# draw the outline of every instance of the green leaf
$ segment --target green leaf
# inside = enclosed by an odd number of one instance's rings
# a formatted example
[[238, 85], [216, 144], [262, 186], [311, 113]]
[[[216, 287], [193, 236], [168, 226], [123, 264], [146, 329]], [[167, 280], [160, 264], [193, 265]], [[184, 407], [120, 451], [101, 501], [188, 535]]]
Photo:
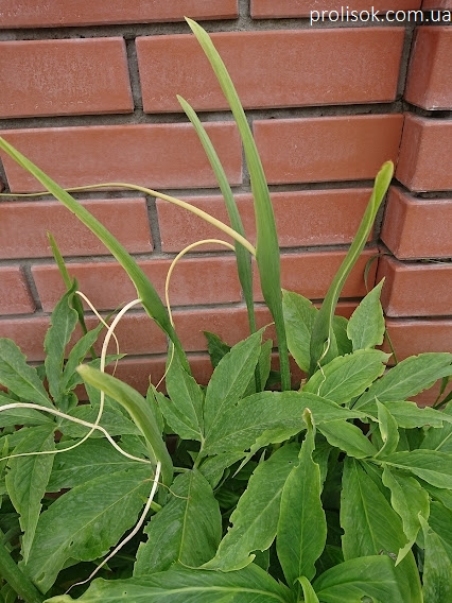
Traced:
[[203, 440], [204, 428], [203, 408], [204, 394], [202, 390], [191, 375], [187, 373], [184, 367], [180, 361], [177, 353], [175, 353], [168, 370], [166, 378], [166, 386], [170, 399], [160, 395], [158, 399], [159, 407], [164, 417], [171, 429], [183, 439], [201, 441]]
[[214, 497], [212, 489], [204, 477], [196, 469], [177, 476], [171, 488], [171, 500], [151, 520], [144, 531], [148, 536], [147, 541], [140, 545], [134, 570], [134, 577], [146, 576], [152, 573], [166, 570], [175, 563], [179, 563], [185, 566], [198, 567], [213, 557], [221, 538], [221, 515], [219, 505]]
[[256, 259], [259, 272], [263, 296], [275, 322], [280, 355], [282, 386], [282, 390], [290, 390], [291, 385], [287, 345], [282, 306], [280, 266], [280, 254], [273, 208], [263, 168], [251, 130], [233, 83], [221, 58], [208, 35], [199, 25], [190, 19], [186, 20], [197, 39], [208, 59], [231, 109], [243, 143], [244, 151], [249, 174], [254, 203], [256, 226]]
[[125, 531], [133, 526], [146, 497], [150, 492], [153, 473], [150, 466], [142, 466], [137, 463], [135, 467], [114, 474], [114, 479], [107, 475], [94, 479], [74, 488], [59, 498], [40, 516], [28, 562], [25, 567], [26, 572], [42, 592], [46, 592], [53, 584], [68, 559], [87, 561], [97, 559], [107, 553], [112, 546], [116, 544]]
[[[199, 139], [208, 158], [217, 180], [224, 200], [231, 225], [234, 230], [245, 238], [245, 233], [241, 218], [226, 174], [224, 169], [208, 135], [203, 125], [192, 108], [182, 97], [178, 96], [179, 102], [194, 127]], [[253, 287], [253, 282], [251, 264], [251, 254], [238, 242], [234, 240], [236, 259], [239, 277], [247, 310], [250, 328], [251, 333], [256, 331], [256, 323], [254, 310]]]
[[46, 354], [45, 363], [46, 376], [49, 384], [49, 391], [57, 407], [60, 406], [62, 391], [62, 377], [66, 348], [70, 340], [78, 320], [77, 312], [71, 307], [71, 301], [74, 295], [73, 287], [60, 299], [51, 315], [51, 325], [46, 334], [44, 345], [44, 349]]
[[439, 488], [445, 488], [452, 489], [452, 455], [441, 452], [429, 450], [419, 450], [397, 452], [380, 458], [385, 463], [412, 473], [427, 482]]
[[105, 326], [101, 322], [96, 328], [89, 331], [78, 340], [72, 348], [69, 354], [63, 373], [61, 386], [62, 392], [71, 389], [73, 378], [74, 376], [78, 377], [77, 368], [84, 360], [89, 351], [99, 338], [100, 333]]
[[318, 598], [312, 586], [306, 577], [302, 576], [298, 578], [298, 579], [302, 588], [303, 594], [304, 603], [320, 603]]
[[323, 367], [311, 377], [303, 388], [303, 392], [310, 392], [329, 399], [344, 405], [354, 398], [362, 394], [376, 379], [382, 375], [385, 369], [384, 362], [388, 359], [388, 355], [378, 350], [358, 350], [349, 355], [337, 357]]
[[251, 563], [255, 557], [249, 553], [257, 550], [264, 551], [270, 547], [276, 535], [280, 508], [281, 493], [286, 479], [297, 462], [298, 447], [294, 445], [286, 445], [279, 449], [267, 460], [259, 464], [249, 480], [248, 485], [230, 519], [231, 526], [219, 546], [216, 556], [204, 566], [209, 569], [217, 569], [223, 571], [229, 571], [241, 569]]
[[[395, 401], [393, 402], [385, 402], [384, 405], [387, 410], [394, 418], [400, 428], [405, 429], [412, 429], [418, 427], [426, 427], [431, 426], [437, 428], [442, 427], [445, 420], [450, 421], [452, 417], [447, 417], [442, 413], [431, 408], [420, 408], [413, 402], [403, 401], [399, 402]], [[377, 404], [366, 405], [366, 413], [372, 416], [378, 417], [378, 409]]]
[[[293, 595], [286, 587], [280, 584], [258, 566], [253, 565], [239, 571], [227, 573], [203, 570], [190, 570], [178, 568], [144, 577], [127, 580], [95, 580], [86, 592], [77, 600], [81, 603], [119, 603], [127, 600], [127, 603], [252, 603], [295, 603]], [[73, 600], [67, 594], [48, 599], [47, 603], [69, 603]]]
[[259, 331], [236, 345], [225, 355], [216, 368], [208, 384], [204, 404], [204, 414], [206, 439], [219, 423], [223, 423], [223, 416], [229, 407], [234, 404], [243, 396], [250, 381], [254, 376], [254, 371], [259, 358], [260, 352], [262, 332]]
[[57, 492], [65, 488], [70, 488], [84, 484], [94, 479], [107, 475], [114, 479], [113, 473], [137, 466], [137, 462], [125, 457], [112, 447], [109, 442], [90, 439], [71, 450], [56, 455], [50, 479], [47, 488], [47, 492]]
[[394, 171], [394, 164], [389, 161], [384, 164], [377, 175], [368, 205], [355, 237], [346, 255], [328, 290], [327, 294], [316, 317], [311, 338], [311, 359], [310, 372], [311, 376], [328, 358], [328, 353], [333, 343], [334, 336], [333, 329], [334, 312], [341, 292], [346, 280], [359, 257], [366, 243], [380, 206], [389, 187]]
[[423, 595], [425, 603], [441, 603], [452, 600], [452, 560], [447, 552], [442, 539], [428, 524], [424, 518], [420, 517], [420, 521], [423, 529], [425, 550], [424, 557], [423, 580]]
[[416, 540], [419, 531], [421, 527], [420, 518], [421, 517], [428, 521], [430, 510], [430, 499], [427, 491], [421, 486], [417, 480], [398, 471], [386, 466], [383, 471], [382, 480], [384, 484], [391, 492], [391, 504], [402, 520], [404, 533], [408, 541], [403, 548], [400, 549], [397, 559], [397, 565], [401, 561], [411, 549]]
[[199, 468], [200, 471], [211, 485], [213, 488], [217, 485], [221, 479], [226, 468], [229, 467], [244, 457], [245, 453], [241, 451], [233, 451], [231, 452], [210, 456], [203, 461]]
[[283, 290], [283, 310], [287, 336], [288, 347], [291, 354], [300, 368], [307, 373], [310, 365], [310, 350], [311, 334], [317, 310], [310, 300], [296, 293]]
[[292, 587], [300, 576], [305, 576], [309, 581], [316, 575], [315, 563], [324, 550], [327, 534], [327, 523], [321, 500], [322, 486], [320, 467], [313, 459], [315, 431], [310, 427], [300, 450], [298, 465], [292, 469], [283, 487], [277, 534], [277, 554], [288, 585]]
[[22, 426], [31, 425], [44, 425], [53, 424], [54, 420], [49, 414], [28, 408], [16, 408], [8, 410], [2, 410], [2, 407], [12, 404], [17, 404], [17, 400], [5, 395], [0, 392], [0, 427]]
[[[54, 457], [53, 453], [41, 455], [37, 454], [32, 456], [19, 457], [8, 461], [10, 469], [6, 476], [6, 487], [12, 503], [19, 514], [20, 527], [24, 533], [22, 539], [22, 556], [26, 564], [35, 534], [42, 505], [41, 500], [45, 495], [52, 468]], [[54, 424], [49, 426], [26, 429], [26, 435], [19, 445], [14, 449], [13, 454], [19, 454], [33, 452], [50, 451], [54, 450]]]
[[206, 439], [203, 454], [215, 454], [250, 449], [257, 450], [254, 445], [258, 442], [260, 447], [273, 443], [279, 443], [305, 429], [306, 425], [303, 418], [303, 413], [307, 407], [311, 411], [316, 425], [342, 418], [356, 418], [362, 415], [341, 407], [333, 402], [314, 395], [295, 392], [263, 392], [245, 398], [230, 406], [224, 411], [220, 421], [212, 428]]
[[386, 406], [377, 401], [379, 426], [383, 444], [382, 448], [379, 451], [377, 456], [382, 456], [396, 451], [399, 441], [399, 435], [397, 421], [389, 411]]
[[353, 350], [373, 348], [383, 343], [385, 328], [385, 324], [382, 307], [380, 302], [381, 290], [384, 283], [384, 278], [378, 285], [367, 294], [353, 313], [348, 323], [347, 332], [350, 339], [353, 345]]
[[54, 408], [41, 381], [38, 376], [36, 370], [28, 365], [25, 357], [17, 346], [12, 340], [6, 339], [0, 339], [0, 383], [20, 398], [49, 408]]
[[376, 456], [377, 450], [358, 427], [341, 419], [324, 423], [319, 426], [319, 430], [327, 439], [331, 445], [342, 450], [352, 457], [360, 459]]
[[[137, 426], [127, 417], [119, 413], [106, 410], [103, 413], [99, 424], [107, 430], [111, 436], [127, 435], [136, 435], [141, 433]], [[73, 438], [80, 438], [85, 436], [90, 430], [90, 428], [75, 423], [69, 420], [64, 419], [59, 421], [59, 430], [66, 436]], [[98, 410], [91, 405], [79, 405], [70, 411], [68, 415], [81, 420], [92, 423], [97, 419], [98, 414]], [[91, 437], [96, 438], [105, 437], [99, 431], [95, 431]]]
[[349, 560], [328, 570], [318, 578], [314, 584], [315, 591], [322, 603], [341, 603], [388, 602], [395, 603], [403, 600], [395, 575], [392, 561], [387, 556], [367, 556]]
[[[440, 429], [433, 429], [438, 425], [431, 423], [432, 428], [426, 431], [424, 438], [420, 446], [423, 449], [430, 449], [447, 453], [452, 453], [452, 424], [450, 420], [452, 417], [452, 407], [446, 407], [440, 414], [437, 410], [432, 412], [436, 412], [439, 419], [445, 419], [449, 422], [443, 425], [439, 424]], [[432, 409], [423, 409], [426, 410], [434, 410]]]
[[[346, 458], [342, 486], [340, 519], [344, 534], [342, 542], [345, 561], [352, 559], [372, 555], [389, 555], [391, 559], [395, 559], [399, 551], [407, 543], [403, 530], [402, 521], [390, 505], [381, 490], [373, 480], [363, 469], [360, 462]], [[406, 603], [422, 603], [418, 570], [411, 551], [395, 569], [396, 576], [402, 596], [392, 600]]]
[[427, 353], [407, 358], [389, 370], [380, 380], [375, 382], [359, 399], [355, 404], [355, 408], [363, 409], [378, 399], [382, 403], [405, 400], [430, 387], [439, 379], [452, 373], [452, 354], [444, 353]]
[[106, 374], [86, 365], [78, 367], [78, 371], [86, 382], [103, 391], [125, 408], [145, 438], [151, 455], [162, 463], [162, 480], [165, 485], [169, 485], [172, 481], [173, 470], [172, 461], [165, 444], [162, 439], [160, 430], [152, 410], [148, 406], [145, 399], [133, 388], [110, 375]]
[[231, 346], [222, 341], [220, 337], [213, 333], [204, 330], [204, 334], [207, 340], [207, 347], [211, 362], [213, 367], [216, 368], [219, 363], [226, 354], [231, 350]]

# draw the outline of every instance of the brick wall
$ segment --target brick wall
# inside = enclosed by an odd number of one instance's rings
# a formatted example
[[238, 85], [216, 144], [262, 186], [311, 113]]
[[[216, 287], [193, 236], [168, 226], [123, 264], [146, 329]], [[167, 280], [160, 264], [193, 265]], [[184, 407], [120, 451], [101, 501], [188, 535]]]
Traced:
[[[396, 177], [377, 226], [347, 286], [339, 309], [347, 316], [365, 292], [362, 273], [368, 259], [381, 254], [372, 267], [371, 280], [386, 276], [383, 298], [389, 331], [399, 358], [424, 351], [452, 350], [452, 27], [446, 21], [452, 0], [399, 0], [349, 0], [345, 3], [329, 0], [108, 0], [0, 0], [0, 133], [66, 187], [120, 180], [170, 191], [223, 219], [225, 211], [207, 160], [175, 97], [180, 93], [201, 113], [233, 185], [249, 237], [253, 239], [254, 227], [248, 174], [243, 164], [240, 141], [208, 64], [182, 19], [185, 14], [204, 23], [229, 68], [249, 116], [271, 188], [282, 249], [283, 285], [320, 302], [358, 226], [375, 172], [387, 158], [398, 162]], [[134, 289], [100, 243], [51, 197], [18, 197], [0, 203], [0, 336], [14, 338], [31, 361], [43, 360], [42, 344], [50, 312], [63, 289], [45, 234], [52, 231], [82, 289], [105, 314], [133, 298]], [[200, 380], [208, 374], [202, 330], [213, 330], [232, 344], [246, 334], [246, 318], [232, 254], [211, 246], [193, 253], [177, 266], [170, 289], [176, 324]], [[195, 240], [216, 235], [212, 228], [182, 210], [139, 194], [115, 190], [75, 195], [119, 238], [162, 292], [166, 272], [173, 255]], [[157, 379], [163, 371], [165, 338], [141, 312], [132, 310], [118, 329], [122, 350], [129, 355], [119, 374], [143, 390], [150, 374]], [[442, 16], [440, 23], [310, 23], [310, 10], [337, 10], [342, 4], [352, 10], [424, 10], [424, 18]], [[15, 194], [36, 192], [37, 183], [4, 157], [0, 178], [6, 190]], [[257, 311], [261, 325], [270, 319], [264, 307]], [[256, 300], [262, 300], [256, 282]]]

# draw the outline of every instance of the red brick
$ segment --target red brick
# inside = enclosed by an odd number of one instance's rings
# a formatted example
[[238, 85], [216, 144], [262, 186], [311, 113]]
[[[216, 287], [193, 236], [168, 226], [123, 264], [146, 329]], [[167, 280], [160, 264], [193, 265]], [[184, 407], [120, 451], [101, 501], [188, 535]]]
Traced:
[[[281, 273], [282, 287], [300, 294], [311, 299], [323, 299], [325, 296], [334, 276], [346, 254], [346, 251], [322, 251], [318, 252], [290, 254], [281, 255]], [[377, 249], [371, 248], [364, 251], [346, 282], [341, 297], [346, 298], [363, 297], [366, 293], [364, 273], [367, 262], [378, 254]], [[374, 283], [376, 262], [373, 262], [368, 279], [369, 287]], [[256, 273], [255, 284], [255, 296], [258, 300], [263, 298], [260, 291], [257, 274]]]
[[[452, 348], [452, 320], [430, 320], [394, 319], [388, 318], [386, 321], [386, 326], [396, 353], [398, 362], [410, 356], [426, 352], [451, 352]], [[385, 343], [385, 350], [389, 351], [389, 346]]]
[[57, 115], [80, 115], [106, 113], [132, 113], [134, 106], [129, 81], [125, 44], [123, 38], [101, 38], [95, 39], [46, 40], [26, 41], [8, 41], [0, 43], [0, 84], [2, 91], [0, 99], [0, 117], [5, 118]]
[[37, 4], [36, 0], [2, 0], [0, 11], [0, 20], [3, 28], [9, 28], [64, 27], [86, 25], [100, 25], [130, 23], [144, 23], [164, 21], [182, 21], [186, 15], [196, 19], [212, 19], [233, 18], [238, 16], [238, 4], [237, 0], [176, 0], [145, 0], [129, 0], [125, 3], [121, 0], [98, 0], [94, 3], [88, 3], [84, 0], [66, 0], [62, 3], [57, 4], [52, 0], [40, 0]]
[[[175, 268], [170, 285], [170, 302], [171, 306], [236, 302], [240, 300], [240, 289], [236, 270], [235, 259], [231, 257], [223, 257], [186, 258]], [[81, 290], [87, 295], [98, 310], [110, 310], [135, 299], [137, 295], [134, 287], [121, 267], [113, 262], [98, 262], [96, 263], [67, 263], [69, 273], [77, 279]], [[51, 311], [64, 291], [64, 287], [56, 265], [36, 265], [31, 268], [44, 311]], [[171, 262], [167, 260], [150, 260], [138, 262], [158, 291], [163, 296], [165, 279]]]
[[452, 78], [452, 29], [448, 27], [422, 27], [417, 30], [414, 48], [411, 55], [411, 61], [404, 98], [409, 102], [429, 110], [452, 109], [452, 89], [450, 85]]
[[48, 316], [40, 315], [40, 316], [13, 318], [3, 318], [0, 321], [0, 338], [8, 338], [14, 341], [25, 355], [30, 362], [41, 361], [45, 358], [43, 344], [46, 332], [50, 324], [50, 320]]
[[[384, 102], [393, 101], [396, 95], [399, 69], [404, 36], [403, 28], [379, 28], [370, 30], [358, 29], [240, 32], [213, 34], [211, 38], [226, 64], [245, 108], [262, 108], [353, 103]], [[206, 58], [195, 37], [186, 35], [138, 37], [137, 46], [144, 110], [149, 113], [182, 111], [175, 95], [180, 94], [197, 110], [215, 110], [228, 108], [225, 98]], [[288, 69], [287, 65], [296, 65], [297, 69]]]
[[450, 229], [452, 222], [452, 199], [431, 199], [427, 200], [417, 199], [393, 186], [388, 197], [381, 235], [382, 239], [395, 256], [400, 259], [447, 258], [452, 257], [452, 239], [450, 235]]
[[[177, 124], [160, 124], [46, 128], [31, 130], [12, 130], [0, 132], [2, 136], [64, 187], [72, 187], [109, 182], [123, 182], [158, 188], [212, 187], [216, 185], [216, 180], [191, 124], [181, 123]], [[242, 179], [241, 150], [239, 136], [233, 123], [215, 123], [205, 124], [232, 184], [240, 184]], [[12, 192], [33, 192], [42, 189], [35, 179], [2, 153], [5, 170]]]
[[450, 168], [450, 158], [452, 154], [452, 120], [438, 120], [423, 118], [406, 114], [399, 160], [396, 176], [403, 184], [413, 191], [435, 191], [452, 189], [452, 172]]
[[[364, 212], [370, 195], [370, 189], [338, 189], [321, 191], [305, 191], [272, 193], [272, 197], [280, 243], [280, 247], [290, 247], [348, 243], [352, 241]], [[210, 238], [218, 238], [230, 241], [219, 230], [185, 210], [163, 201], [158, 201], [157, 206], [163, 252], [177, 252], [195, 241]], [[223, 198], [219, 196], [193, 196], [184, 199], [228, 224], [229, 222]], [[254, 243], [256, 234], [252, 199], [251, 195], [242, 194], [235, 196], [248, 240]], [[220, 245], [208, 244], [194, 249], [194, 251], [202, 251], [220, 249]]]
[[422, 7], [424, 10], [429, 9], [452, 9], [452, 0], [423, 0]]
[[[47, 238], [47, 232], [52, 232], [63, 255], [68, 256], [110, 255], [109, 251], [77, 218], [58, 202], [47, 201], [37, 202], [13, 202], [0, 204], [0, 222], [2, 226], [2, 244], [0, 248], [0, 257], [8, 259], [15, 258], [51, 257], [52, 253]], [[138, 198], [134, 199], [93, 200], [81, 202], [131, 253], [152, 252], [152, 245], [145, 200]]]
[[452, 263], [448, 262], [428, 263], [403, 263], [388, 257], [383, 257], [379, 266], [378, 281], [385, 276], [386, 280], [382, 293], [382, 303], [388, 317], [393, 317], [447, 316], [451, 314], [452, 302]]
[[[341, 5], [334, 0], [321, 0], [314, 2], [311, 0], [279, 0], [276, 2], [273, 0], [251, 0], [251, 13], [253, 18], [294, 17], [309, 16], [311, 10], [341, 11]], [[344, 10], [344, 15], [346, 15], [346, 9], [361, 11], [365, 10], [371, 11], [373, 7], [377, 11], [413, 9], [419, 8], [421, 4], [421, 0], [397, 0], [396, 7], [394, 0], [348, 0], [343, 4]]]
[[372, 115], [370, 116], [341, 116], [314, 118], [259, 121], [254, 122], [254, 132], [268, 181], [273, 184], [373, 179], [384, 162], [390, 159], [397, 160], [402, 126], [402, 115]]
[[0, 267], [0, 315], [5, 314], [24, 314], [34, 312], [35, 308], [23, 274], [19, 266], [15, 266]]

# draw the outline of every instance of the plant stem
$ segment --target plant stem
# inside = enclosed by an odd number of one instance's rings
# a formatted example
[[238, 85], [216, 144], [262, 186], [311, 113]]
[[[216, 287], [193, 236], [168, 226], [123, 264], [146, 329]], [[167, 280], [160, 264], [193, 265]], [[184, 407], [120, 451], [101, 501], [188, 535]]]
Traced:
[[0, 542], [0, 574], [18, 595], [22, 599], [28, 603], [42, 603], [44, 597], [36, 588], [26, 575], [21, 571], [13, 560], [2, 542]]

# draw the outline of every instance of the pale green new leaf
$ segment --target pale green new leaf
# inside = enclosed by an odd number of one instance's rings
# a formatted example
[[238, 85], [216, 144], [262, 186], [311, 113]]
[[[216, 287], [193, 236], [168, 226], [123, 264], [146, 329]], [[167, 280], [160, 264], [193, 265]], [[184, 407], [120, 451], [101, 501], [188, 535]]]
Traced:
[[323, 303], [316, 317], [311, 338], [311, 354], [310, 375], [317, 371], [319, 366], [329, 359], [328, 354], [332, 350], [334, 343], [333, 322], [336, 305], [343, 287], [352, 269], [359, 257], [367, 241], [380, 206], [389, 187], [394, 171], [394, 164], [389, 161], [384, 164], [377, 175], [368, 205], [355, 237], [346, 255], [329, 288]]
[[441, 378], [452, 374], [452, 354], [446, 353], [426, 353], [416, 356], [409, 357], [392, 368], [379, 380], [372, 385], [367, 392], [363, 394], [355, 404], [355, 408], [363, 409], [378, 399], [382, 403], [394, 401], [401, 401], [411, 397], [428, 388]]
[[196, 470], [192, 470], [176, 477], [171, 487], [170, 500], [151, 520], [146, 527], [147, 541], [141, 544], [138, 551], [134, 572], [134, 577], [146, 576], [152, 573], [166, 570], [176, 563], [191, 567], [199, 567], [214, 556], [221, 537], [221, 515], [219, 505], [214, 497], [212, 489], [204, 477]]
[[242, 106], [233, 83], [219, 54], [214, 47], [209, 35], [194, 21], [187, 18], [187, 22], [197, 39], [208, 59], [231, 109], [241, 137], [249, 173], [254, 203], [256, 226], [256, 259], [259, 272], [263, 296], [275, 322], [280, 355], [282, 390], [289, 390], [291, 385], [287, 345], [282, 306], [280, 263], [280, 254], [273, 208], [263, 168], [252, 133]]
[[[296, 603], [293, 593], [256, 565], [252, 565], [242, 570], [228, 573], [204, 570], [190, 570], [177, 568], [144, 577], [125, 580], [95, 580], [89, 588], [77, 601], [81, 603], [147, 603]], [[50, 598], [46, 603], [69, 603], [73, 600], [68, 594]]]
[[381, 457], [381, 461], [387, 464], [409, 472], [438, 488], [443, 488], [452, 489], [452, 455], [438, 451], [417, 449], [417, 450], [397, 452]]
[[300, 450], [298, 465], [292, 469], [284, 485], [282, 493], [276, 545], [278, 557], [288, 585], [292, 587], [300, 576], [305, 576], [308, 580], [312, 580], [316, 573], [315, 564], [324, 550], [327, 534], [327, 524], [321, 498], [323, 484], [319, 465], [313, 461], [315, 431], [310, 427]]
[[376, 379], [382, 375], [385, 369], [384, 362], [388, 360], [388, 355], [378, 350], [369, 349], [367, 350], [358, 350], [348, 356], [339, 356], [324, 366], [311, 377], [303, 388], [303, 392], [310, 392], [334, 401], [339, 404], [345, 404], [354, 398], [362, 394]]
[[19, 515], [20, 526], [23, 533], [21, 550], [24, 561], [27, 562], [35, 534], [42, 505], [41, 501], [46, 493], [54, 459], [54, 454], [39, 455], [39, 451], [54, 451], [54, 424], [49, 426], [37, 427], [27, 429], [25, 437], [18, 446], [14, 449], [13, 454], [36, 452], [36, 455], [16, 458], [8, 461], [10, 469], [6, 476], [6, 486], [10, 499]]
[[377, 401], [378, 416], [380, 432], [383, 443], [383, 445], [379, 451], [377, 456], [382, 456], [396, 451], [399, 441], [398, 425], [396, 420], [392, 414], [391, 414], [386, 406]]
[[152, 284], [135, 260], [110, 232], [83, 206], [53, 180], [5, 140], [0, 137], [0, 148], [4, 151], [23, 168], [33, 175], [48, 191], [75, 215], [82, 223], [86, 225], [109, 250], [126, 272], [136, 289], [143, 306], [147, 312], [170, 338], [183, 356], [184, 352], [169, 318], [168, 312]]
[[419, 531], [421, 527], [420, 518], [421, 517], [428, 521], [430, 510], [430, 499], [428, 493], [420, 484], [416, 479], [389, 467], [385, 466], [383, 471], [382, 480], [384, 484], [391, 492], [391, 504], [402, 520], [404, 534], [407, 538], [407, 542], [404, 547], [400, 549], [397, 559], [397, 564], [401, 562], [411, 549], [416, 540]]
[[377, 450], [370, 441], [366, 438], [361, 429], [351, 423], [341, 419], [324, 423], [318, 426], [319, 431], [323, 434], [331, 445], [345, 452], [350, 456], [359, 459], [376, 456]]
[[[345, 561], [356, 558], [384, 554], [395, 560], [399, 550], [405, 546], [406, 542], [401, 519], [388, 502], [381, 490], [373, 480], [364, 470], [360, 462], [346, 458], [342, 486], [340, 519], [344, 534], [342, 542]], [[412, 553], [410, 551], [405, 558], [395, 569], [396, 576], [402, 597], [393, 600], [405, 603], [422, 603], [418, 570]]]
[[59, 498], [40, 516], [28, 562], [24, 568], [27, 574], [42, 592], [47, 592], [52, 585], [68, 559], [87, 561], [97, 559], [107, 553], [112, 546], [116, 544], [125, 531], [133, 526], [142, 507], [152, 487], [153, 472], [152, 468], [137, 463], [135, 467], [114, 474], [114, 479], [109, 475], [94, 479], [74, 488]]
[[405, 600], [402, 596], [395, 576], [393, 563], [387, 556], [375, 555], [348, 560], [326, 571], [315, 581], [314, 586], [317, 595], [322, 603], [363, 603], [368, 601], [377, 603], [398, 603]]
[[307, 373], [310, 365], [310, 350], [311, 334], [317, 310], [310, 300], [294, 292], [283, 290], [283, 310], [289, 351], [300, 368]]
[[66, 348], [70, 340], [78, 320], [77, 312], [73, 309], [70, 302], [74, 295], [73, 288], [65, 294], [57, 304], [51, 316], [51, 325], [46, 334], [44, 342], [44, 347], [46, 355], [45, 362], [46, 375], [49, 385], [49, 390], [55, 404], [59, 406], [61, 394], [63, 393], [62, 386], [62, 377]]
[[165, 419], [172, 430], [184, 439], [202, 441], [204, 430], [203, 405], [204, 395], [203, 391], [190, 374], [188, 374], [178, 357], [178, 353], [175, 353], [168, 370], [166, 378], [166, 386], [170, 399], [160, 396], [158, 398], [159, 407]]
[[0, 383], [17, 396], [26, 401], [51, 408], [53, 407], [45, 389], [34, 368], [28, 365], [25, 357], [15, 343], [11, 340], [5, 338], [0, 340]]
[[302, 576], [298, 578], [298, 580], [302, 588], [304, 603], [320, 603], [318, 598], [311, 584], [306, 577]]
[[86, 365], [79, 366], [78, 371], [86, 382], [103, 391], [125, 408], [145, 438], [147, 444], [151, 455], [162, 464], [162, 480], [167, 486], [172, 482], [173, 470], [172, 461], [165, 444], [162, 439], [160, 430], [153, 412], [149, 407], [145, 399], [134, 389], [127, 384], [110, 375], [103, 373], [98, 370]]
[[206, 437], [222, 423], [224, 414], [230, 406], [236, 404], [245, 392], [250, 380], [254, 378], [254, 373], [260, 354], [262, 332], [259, 331], [233, 347], [222, 359], [216, 368], [207, 387], [204, 404], [204, 416]]
[[423, 517], [420, 517], [420, 522], [423, 530], [425, 551], [424, 556], [423, 581], [423, 594], [425, 603], [443, 603], [452, 600], [452, 559], [445, 548], [443, 539], [432, 528]]
[[[202, 123], [191, 106], [182, 97], [178, 96], [179, 102], [194, 127], [199, 139], [208, 158], [217, 180], [225, 203], [231, 225], [233, 229], [245, 238], [245, 233], [242, 221], [230, 186], [224, 169], [209, 137]], [[250, 253], [238, 242], [234, 241], [236, 259], [239, 277], [247, 309], [249, 323], [251, 332], [256, 332], [256, 323], [254, 310], [253, 289], [253, 284]]]
[[205, 567], [209, 569], [217, 569], [223, 571], [229, 571], [241, 569], [251, 563], [255, 557], [251, 553], [257, 550], [264, 551], [270, 547], [276, 535], [280, 508], [281, 495], [284, 484], [289, 474], [297, 462], [299, 446], [287, 445], [279, 449], [267, 460], [259, 464], [249, 480], [247, 488], [241, 497], [236, 508], [230, 518], [231, 526], [222, 541], [215, 556]]
[[384, 282], [384, 278], [377, 286], [368, 293], [360, 303], [349, 319], [347, 330], [348, 335], [353, 345], [353, 350], [373, 348], [383, 343], [385, 328], [385, 324], [382, 307], [380, 301], [381, 290]]

